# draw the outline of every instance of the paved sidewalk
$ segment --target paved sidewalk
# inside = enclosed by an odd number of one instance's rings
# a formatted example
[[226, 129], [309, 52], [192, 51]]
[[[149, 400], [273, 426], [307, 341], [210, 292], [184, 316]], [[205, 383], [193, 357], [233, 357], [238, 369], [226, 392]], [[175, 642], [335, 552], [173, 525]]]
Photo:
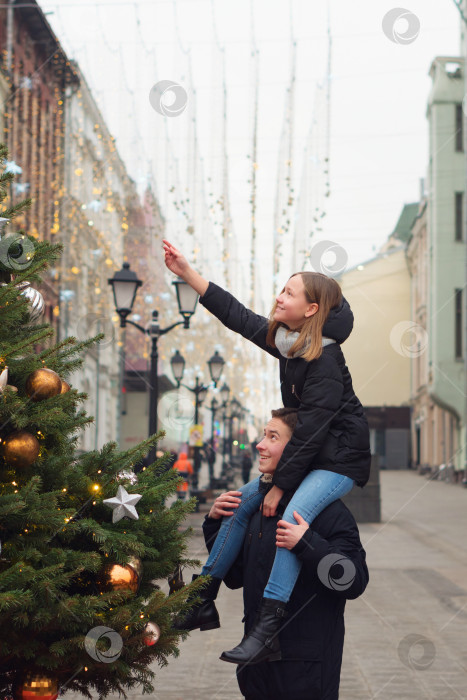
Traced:
[[382, 489], [383, 523], [360, 526], [361, 538], [367, 553], [371, 582], [362, 598], [348, 603], [346, 621], [347, 629], [341, 685], [341, 697], [345, 700], [379, 699], [384, 700], [444, 700], [467, 699], [467, 491], [461, 487], [429, 480], [411, 472], [383, 471], [381, 475]]
[[[467, 700], [467, 489], [446, 483], [433, 482], [410, 471], [381, 471], [383, 523], [360, 525], [361, 538], [366, 550], [370, 576], [369, 586], [361, 598], [348, 602], [346, 610], [346, 632], [340, 698], [348, 700]], [[207, 632], [196, 631], [181, 645], [180, 656], [163, 669], [157, 669], [155, 700], [242, 700], [235, 679], [235, 667], [218, 659], [220, 653], [236, 644], [242, 638], [242, 611], [241, 592], [221, 588], [218, 604], [222, 628]], [[200, 528], [204, 513], [190, 515], [195, 531], [189, 552], [203, 560], [205, 553]], [[146, 700], [149, 696], [134, 691], [128, 695], [134, 700]], [[68, 693], [65, 700], [80, 700], [82, 696]]]

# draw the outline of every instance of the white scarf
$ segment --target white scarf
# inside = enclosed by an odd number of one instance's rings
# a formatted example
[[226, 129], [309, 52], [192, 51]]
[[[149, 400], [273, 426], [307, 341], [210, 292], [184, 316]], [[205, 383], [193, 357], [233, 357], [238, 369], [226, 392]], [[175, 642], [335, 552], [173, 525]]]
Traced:
[[[281, 355], [287, 358], [286, 359], [299, 357], [303, 355], [311, 344], [309, 342], [300, 353], [294, 353], [290, 357], [288, 353], [290, 349], [299, 337], [299, 331], [292, 331], [288, 332], [284, 326], [279, 326], [275, 335], [275, 344]], [[333, 339], [322, 336], [322, 346], [325, 346], [337, 342]]]

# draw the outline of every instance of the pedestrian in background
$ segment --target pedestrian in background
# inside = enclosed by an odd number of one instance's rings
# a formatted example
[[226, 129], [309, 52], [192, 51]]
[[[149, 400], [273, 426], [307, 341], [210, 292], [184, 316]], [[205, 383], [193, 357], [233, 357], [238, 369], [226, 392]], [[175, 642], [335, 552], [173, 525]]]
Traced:
[[186, 452], [181, 452], [177, 461], [173, 465], [173, 469], [178, 472], [179, 476], [183, 477], [184, 479], [183, 483], [177, 485], [177, 495], [179, 499], [183, 500], [186, 498], [189, 487], [189, 481], [194, 472], [191, 462], [188, 460]]
[[250, 473], [252, 466], [252, 460], [251, 455], [249, 449], [245, 449], [243, 453], [242, 460], [242, 477], [244, 484], [248, 483], [250, 478]]
[[213, 447], [209, 442], [204, 442], [202, 450], [202, 458], [206, 461], [208, 465], [209, 475], [209, 481], [212, 482], [214, 475], [214, 467], [216, 459], [216, 452]]
[[255, 462], [257, 457], [256, 448], [257, 443], [261, 441], [262, 437], [263, 436], [258, 436], [256, 440], [252, 441], [250, 444], [250, 453], [252, 456], [252, 460], [254, 464]]

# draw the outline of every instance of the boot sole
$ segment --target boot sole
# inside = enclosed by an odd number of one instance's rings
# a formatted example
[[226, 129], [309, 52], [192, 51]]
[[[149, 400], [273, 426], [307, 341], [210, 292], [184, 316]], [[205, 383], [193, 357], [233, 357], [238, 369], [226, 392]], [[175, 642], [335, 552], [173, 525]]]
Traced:
[[255, 661], [254, 659], [246, 661], [238, 661], [231, 659], [227, 657], [222, 654], [219, 659], [227, 662], [239, 665], [253, 665], [258, 663], [274, 661], [280, 661], [282, 658], [280, 651], [262, 658]]
[[208, 630], [220, 628], [220, 622], [218, 621], [216, 622], [206, 623], [200, 626], [200, 631], [208, 631]]

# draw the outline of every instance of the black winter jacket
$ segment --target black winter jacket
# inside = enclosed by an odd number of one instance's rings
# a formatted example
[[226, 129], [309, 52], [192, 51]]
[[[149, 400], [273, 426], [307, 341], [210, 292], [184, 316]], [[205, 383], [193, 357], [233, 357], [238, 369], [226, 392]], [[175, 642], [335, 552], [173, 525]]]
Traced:
[[[364, 591], [369, 579], [365, 553], [360, 540], [357, 525], [351, 513], [340, 499], [327, 506], [314, 520], [312, 524], [292, 551], [298, 556], [303, 565], [287, 607], [288, 614], [280, 634], [282, 660], [246, 666], [236, 673], [240, 689], [247, 700], [338, 700], [345, 629], [344, 624], [345, 600], [358, 598]], [[245, 634], [249, 632], [254, 622], [272, 566], [276, 550], [275, 541], [277, 523], [291, 496], [284, 494], [278, 507], [278, 516], [263, 518], [258, 511], [250, 518], [243, 550], [223, 581], [232, 590], [243, 586]], [[212, 549], [221, 521], [205, 517], [203, 528], [207, 549]]]
[[330, 311], [323, 328], [323, 335], [338, 341], [323, 347], [322, 356], [309, 362], [302, 358], [288, 359], [282, 356], [278, 349], [267, 345], [268, 320], [246, 308], [228, 292], [210, 281], [208, 288], [199, 301], [228, 328], [240, 334], [279, 360], [282, 399], [285, 407], [298, 407], [298, 421], [291, 438], [284, 450], [272, 482], [283, 490], [295, 490], [311, 469], [324, 469], [350, 477], [362, 488], [368, 481], [371, 461], [368, 423], [361, 404], [354, 392], [351, 378], [340, 345], [349, 336], [353, 326], [353, 314], [347, 301], [343, 298], [341, 304]]

